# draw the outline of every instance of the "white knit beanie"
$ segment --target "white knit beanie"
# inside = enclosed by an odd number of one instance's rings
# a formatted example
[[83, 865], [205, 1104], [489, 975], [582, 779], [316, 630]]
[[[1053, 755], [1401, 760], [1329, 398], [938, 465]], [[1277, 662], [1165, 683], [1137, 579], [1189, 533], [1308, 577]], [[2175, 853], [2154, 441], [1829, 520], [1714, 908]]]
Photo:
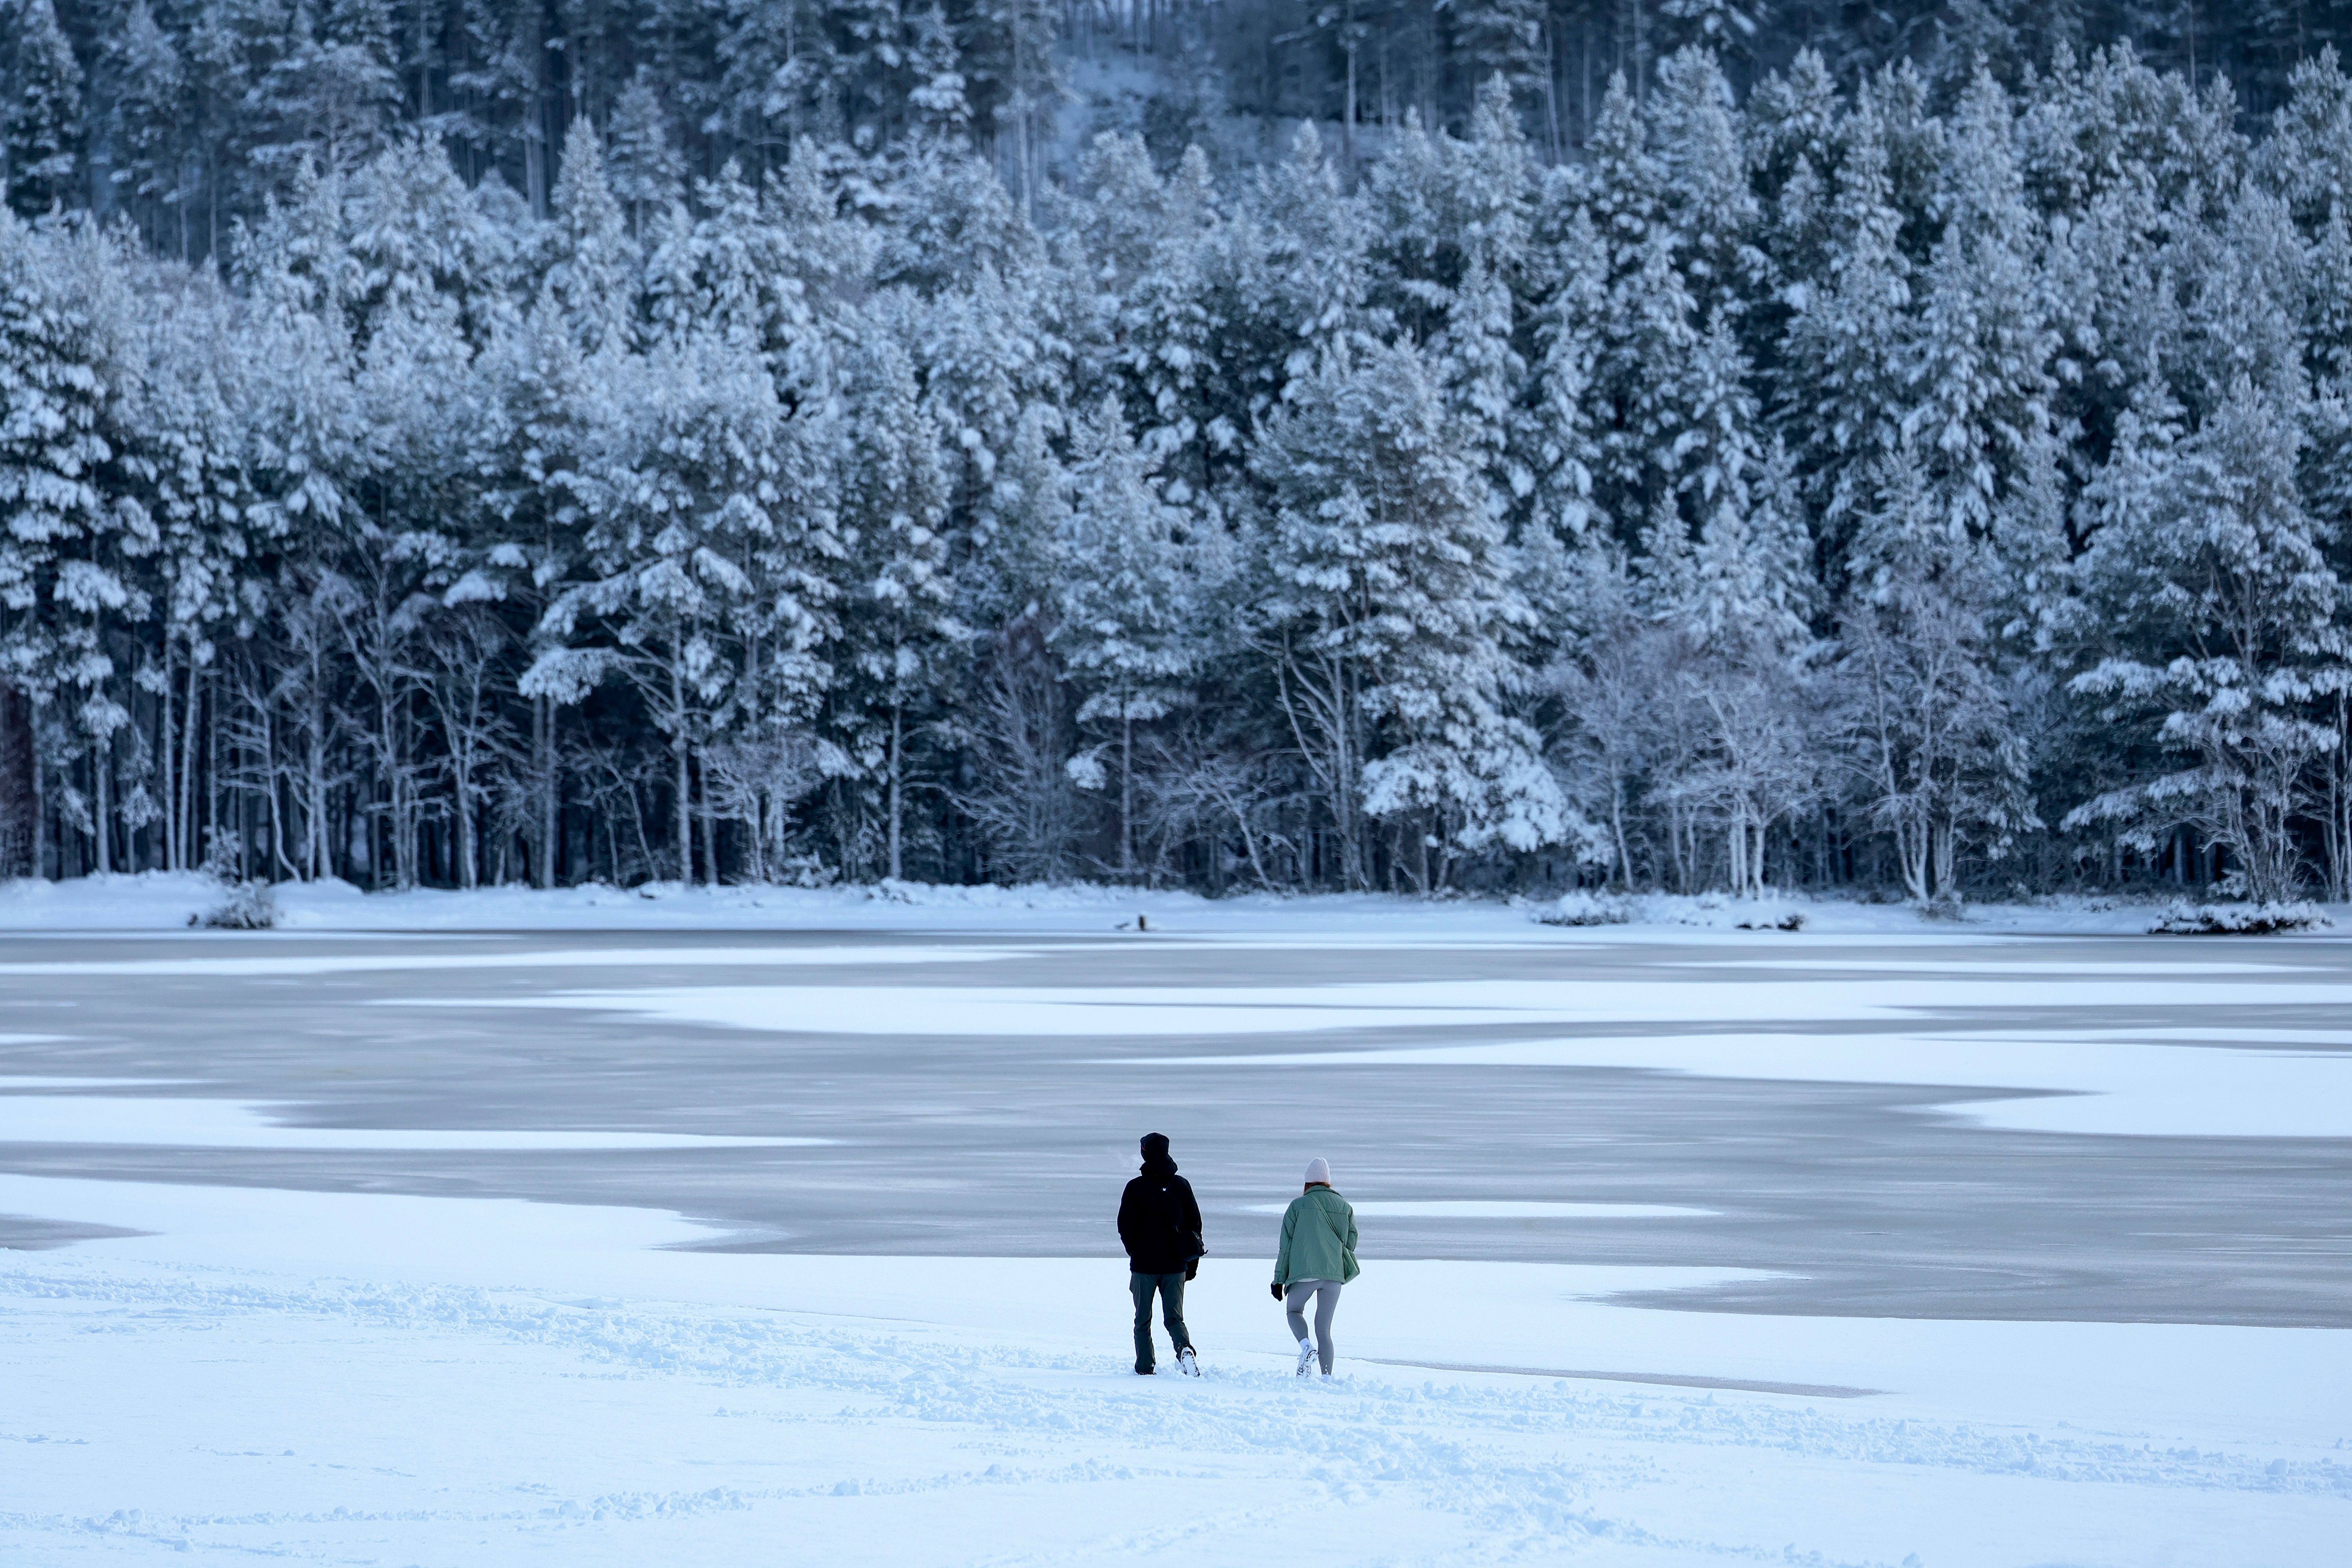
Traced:
[[1329, 1164], [1326, 1159], [1318, 1157], [1311, 1161], [1306, 1172], [1305, 1180], [1307, 1184], [1329, 1184], [1331, 1180]]

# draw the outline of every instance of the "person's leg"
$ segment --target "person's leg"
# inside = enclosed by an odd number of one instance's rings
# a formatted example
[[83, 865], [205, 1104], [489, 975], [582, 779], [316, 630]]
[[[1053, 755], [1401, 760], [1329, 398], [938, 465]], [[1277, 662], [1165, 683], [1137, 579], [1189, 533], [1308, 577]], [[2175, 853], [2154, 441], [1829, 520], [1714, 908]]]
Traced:
[[1135, 1370], [1139, 1374], [1154, 1371], [1154, 1352], [1150, 1321], [1153, 1292], [1160, 1277], [1140, 1273], [1130, 1273], [1130, 1289], [1134, 1302], [1134, 1324]]
[[1295, 1368], [1296, 1375], [1307, 1376], [1316, 1353], [1308, 1331], [1305, 1310], [1307, 1301], [1316, 1289], [1317, 1281], [1298, 1280], [1288, 1285], [1285, 1298], [1286, 1321], [1298, 1347], [1298, 1357]]
[[1333, 1372], [1335, 1353], [1330, 1331], [1342, 1285], [1338, 1281], [1321, 1281], [1316, 1286], [1317, 1308], [1315, 1315], [1316, 1337], [1320, 1371], [1327, 1375]]
[[1192, 1344], [1182, 1314], [1182, 1305], [1186, 1281], [1181, 1272], [1160, 1277], [1161, 1304], [1163, 1321], [1174, 1350], [1179, 1352], [1190, 1348]]
[[1287, 1323], [1295, 1340], [1302, 1343], [1308, 1342], [1309, 1331], [1304, 1310], [1306, 1303], [1314, 1291], [1314, 1283], [1307, 1281], [1296, 1281], [1287, 1288], [1285, 1303]]

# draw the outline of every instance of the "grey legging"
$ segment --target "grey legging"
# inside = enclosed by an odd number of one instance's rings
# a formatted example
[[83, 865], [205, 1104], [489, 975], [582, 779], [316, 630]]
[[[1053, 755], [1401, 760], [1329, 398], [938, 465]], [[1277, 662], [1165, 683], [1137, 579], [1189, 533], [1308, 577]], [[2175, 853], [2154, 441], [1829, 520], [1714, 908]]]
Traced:
[[1305, 1307], [1310, 1296], [1316, 1300], [1314, 1318], [1315, 1336], [1321, 1373], [1328, 1374], [1333, 1371], [1334, 1356], [1331, 1325], [1341, 1290], [1341, 1282], [1334, 1279], [1304, 1279], [1292, 1282], [1287, 1289], [1286, 1305], [1288, 1325], [1295, 1338], [1303, 1342], [1308, 1338]]

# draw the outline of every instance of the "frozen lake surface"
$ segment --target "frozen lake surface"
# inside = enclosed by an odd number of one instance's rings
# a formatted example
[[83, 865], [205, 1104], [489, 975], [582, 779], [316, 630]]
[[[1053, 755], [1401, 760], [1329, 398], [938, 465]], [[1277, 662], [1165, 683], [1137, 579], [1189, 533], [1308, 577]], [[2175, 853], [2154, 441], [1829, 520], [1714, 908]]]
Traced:
[[[1893, 1563], [2318, 1563], [2351, 1528], [2352, 942], [1917, 930], [1889, 917], [1817, 933], [1547, 930], [1491, 906], [1418, 910], [1308, 900], [1286, 910], [1172, 904], [1137, 934], [1097, 908], [888, 910], [836, 921], [736, 911], [694, 931], [668, 909], [550, 929], [334, 930], [234, 936], [129, 930], [0, 934], [0, 1239], [1, 1559], [64, 1563], [210, 1552], [394, 1562], [1339, 1560], [1676, 1562], [1742, 1556]], [[1212, 1257], [1190, 1304], [1209, 1378], [1133, 1379], [1113, 1212], [1141, 1131], [1166, 1131], [1206, 1211]], [[1366, 1272], [1342, 1305], [1338, 1385], [1299, 1388], [1265, 1284], [1281, 1205], [1318, 1153], [1361, 1210]]]

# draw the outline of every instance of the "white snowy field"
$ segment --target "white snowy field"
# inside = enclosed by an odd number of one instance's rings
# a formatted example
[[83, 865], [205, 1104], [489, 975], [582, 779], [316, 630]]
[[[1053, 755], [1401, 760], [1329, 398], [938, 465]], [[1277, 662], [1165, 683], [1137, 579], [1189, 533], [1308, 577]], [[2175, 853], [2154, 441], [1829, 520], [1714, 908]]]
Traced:
[[[1959, 933], [1893, 909], [1822, 906], [1807, 932], [1544, 928], [1501, 906], [1372, 900], [1204, 900], [1087, 891], [397, 895], [287, 889], [291, 930], [256, 937], [177, 931], [211, 891], [190, 878], [0, 889], [0, 1214], [61, 1227], [69, 1245], [0, 1253], [0, 1564], [216, 1561], [470, 1564], [1780, 1563], [1953, 1568], [2317, 1568], [2352, 1541], [2352, 1331], [2239, 1322], [2223, 1290], [2206, 1321], [1676, 1310], [1709, 1291], [1790, 1279], [1779, 1267], [1529, 1261], [1515, 1237], [1688, 1236], [1691, 1227], [1906, 1223], [1806, 1216], [1802, 1169], [1769, 1196], [1622, 1170], [1580, 1186], [1491, 1086], [1643, 1074], [1642, 1108], [1675, 1108], [1678, 1086], [1751, 1086], [1755, 1109], [1730, 1124], [1668, 1121], [1676, 1140], [1793, 1139], [1833, 1171], [1856, 1127], [1922, 1142], [1906, 1184], [1987, 1202], [1956, 1180], [1974, 1147], [2057, 1151], [2033, 1172], [2137, 1161], [2251, 1278], [2342, 1243], [2290, 1202], [2221, 1213], [2212, 1149], [2332, 1148], [2352, 1131], [2352, 987], [2342, 935], [2034, 945], [2033, 934], [2139, 930], [2147, 911], [2012, 910]], [[1125, 1131], [1070, 1164], [1024, 1152], [1068, 1107], [1021, 1123], [996, 1100], [1051, 1081], [1170, 1126], [1210, 1209], [1213, 1253], [1187, 1300], [1204, 1378], [1131, 1374], [1124, 1266], [1115, 1257], [686, 1250], [754, 1235], [729, 1192], [877, 1217], [956, 1196], [984, 1152], [1108, 1212], [1130, 1157]], [[1214, 1126], [1276, 1096], [1325, 1095], [1344, 1121], [1373, 1113], [1372, 1076], [1403, 1072], [1430, 1111], [1390, 1167], [1339, 1162], [1365, 1227], [1365, 1273], [1342, 1300], [1338, 1379], [1299, 1381], [1258, 1251], [1289, 1176], [1237, 1197]], [[669, 1172], [709, 1202], [593, 1202], [581, 1179], [528, 1173], [587, 1155], [621, 1185]], [[2095, 1268], [2167, 1268], [2128, 1250], [2146, 1217], [2091, 1208], [2079, 1241]], [[1811, 1086], [1913, 1085], [1901, 1101], [1796, 1118], [1775, 1099]], [[469, 1079], [452, 1020], [514, 1037], [523, 1078]], [[2014, 1281], [2015, 1266], [1897, 1232], [1889, 1259]], [[816, 1089], [870, 1059], [876, 1082], [829, 1121]], [[558, 1067], [609, 1038], [622, 1053], [610, 1079], [565, 1079]], [[1394, 1237], [1473, 1237], [1431, 1258]]]
[[1462, 1563], [2245, 1565], [2336, 1562], [2352, 1523], [2351, 1336], [2331, 1330], [1833, 1319], [1641, 1310], [1590, 1297], [1700, 1282], [1706, 1271], [1397, 1261], [1372, 1264], [1343, 1299], [1339, 1379], [1297, 1381], [1260, 1259], [1212, 1259], [1187, 1300], [1205, 1377], [1137, 1379], [1124, 1363], [1124, 1275], [1104, 1260], [715, 1255], [657, 1250], [709, 1233], [649, 1210], [0, 1177], [0, 1206], [155, 1233], [0, 1260], [0, 1351], [10, 1393], [0, 1416], [0, 1561], [30, 1564], [239, 1559], [443, 1564], [1205, 1563]]

